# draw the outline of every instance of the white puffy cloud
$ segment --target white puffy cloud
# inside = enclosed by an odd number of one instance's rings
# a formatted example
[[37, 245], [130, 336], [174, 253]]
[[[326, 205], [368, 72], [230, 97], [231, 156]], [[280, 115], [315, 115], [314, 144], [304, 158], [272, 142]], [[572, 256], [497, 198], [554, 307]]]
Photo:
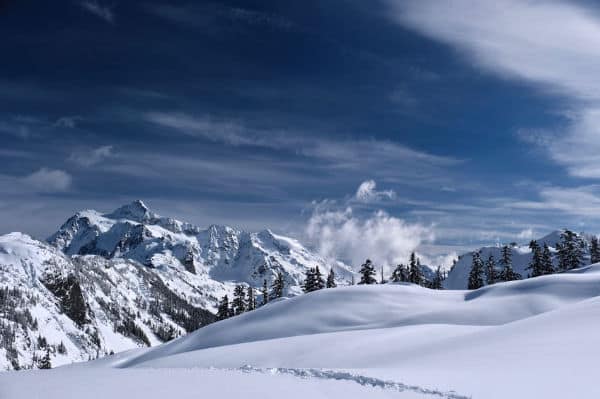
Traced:
[[393, 199], [396, 195], [394, 191], [392, 190], [376, 191], [376, 182], [373, 180], [366, 180], [360, 184], [355, 194], [355, 199], [360, 202], [364, 202], [366, 203], [380, 200], [385, 199]]
[[327, 258], [338, 258], [346, 260], [356, 267], [369, 258], [377, 264], [388, 267], [407, 260], [411, 253], [423, 242], [430, 242], [435, 238], [431, 228], [418, 224], [410, 224], [383, 211], [379, 210], [364, 218], [355, 215], [350, 207], [343, 209], [325, 209], [321, 206], [317, 206], [308, 222], [306, 229], [306, 234], [309, 240], [314, 244], [321, 255]]
[[22, 182], [31, 189], [38, 192], [62, 192], [66, 191], [70, 188], [72, 181], [72, 177], [67, 172], [60, 170], [54, 170], [46, 168], [42, 168], [37, 171], [23, 178], [22, 177]]

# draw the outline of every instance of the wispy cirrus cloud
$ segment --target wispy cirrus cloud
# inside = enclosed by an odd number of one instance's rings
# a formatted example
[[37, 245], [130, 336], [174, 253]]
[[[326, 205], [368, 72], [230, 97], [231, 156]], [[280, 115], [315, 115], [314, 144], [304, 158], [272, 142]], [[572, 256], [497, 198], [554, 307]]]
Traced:
[[71, 186], [72, 178], [70, 174], [62, 170], [57, 170], [46, 168], [44, 167], [22, 178], [21, 181], [28, 187], [37, 192], [47, 193], [67, 191]]
[[77, 164], [81, 166], [88, 167], [95, 165], [113, 156], [114, 156], [113, 150], [113, 146], [109, 145], [106, 145], [91, 149], [79, 149], [72, 152], [68, 159], [68, 160]]
[[[600, 178], [600, 85], [597, 72], [600, 68], [598, 41], [600, 34], [600, 12], [592, 3], [557, 1], [527, 1], [511, 0], [493, 1], [461, 0], [446, 2], [427, 0], [387, 0], [393, 20], [432, 39], [445, 43], [455, 48], [462, 57], [484, 70], [503, 78], [517, 80], [555, 98], [562, 96], [566, 103], [561, 125], [551, 129], [528, 128], [517, 131], [519, 138], [544, 150], [554, 162], [565, 167], [572, 177], [592, 179]], [[532, 201], [518, 204], [532, 208], [549, 207], [571, 214], [600, 216], [596, 191], [591, 185], [577, 188], [542, 187], [539, 192], [540, 202]]]
[[80, 7], [85, 10], [91, 14], [111, 24], [115, 22], [115, 16], [112, 7], [107, 5], [104, 5], [99, 2], [95, 0], [84, 0], [79, 3]]

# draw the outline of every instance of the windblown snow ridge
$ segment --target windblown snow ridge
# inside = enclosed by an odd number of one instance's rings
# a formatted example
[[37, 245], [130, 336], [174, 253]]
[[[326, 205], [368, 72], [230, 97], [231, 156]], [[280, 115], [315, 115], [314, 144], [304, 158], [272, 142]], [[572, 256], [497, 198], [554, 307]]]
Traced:
[[360, 385], [387, 390], [402, 392], [408, 391], [424, 395], [432, 396], [447, 399], [468, 399], [471, 397], [460, 395], [453, 391], [445, 392], [433, 389], [429, 389], [413, 385], [409, 385], [399, 382], [389, 381], [338, 370], [313, 369], [299, 368], [259, 368], [248, 365], [239, 368], [227, 369], [225, 370], [240, 371], [248, 373], [286, 374], [305, 379], [320, 379], [346, 381], [354, 382]]

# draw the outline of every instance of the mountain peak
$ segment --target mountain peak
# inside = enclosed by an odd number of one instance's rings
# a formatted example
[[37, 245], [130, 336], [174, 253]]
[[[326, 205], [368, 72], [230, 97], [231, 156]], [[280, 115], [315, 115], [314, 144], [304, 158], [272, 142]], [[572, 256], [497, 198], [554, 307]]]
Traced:
[[114, 219], [128, 219], [140, 222], [148, 220], [157, 216], [150, 211], [143, 201], [138, 199], [133, 201], [130, 203], [122, 206], [111, 213], [104, 216]]

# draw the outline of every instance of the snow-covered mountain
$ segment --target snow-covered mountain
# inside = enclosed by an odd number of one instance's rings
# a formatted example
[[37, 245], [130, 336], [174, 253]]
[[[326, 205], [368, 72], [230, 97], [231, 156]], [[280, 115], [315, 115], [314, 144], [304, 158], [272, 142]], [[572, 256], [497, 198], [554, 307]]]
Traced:
[[[449, 272], [444, 284], [445, 289], [467, 289], [469, 275], [472, 265], [472, 261], [473, 251], [459, 256], [456, 262]], [[525, 277], [527, 276], [529, 271], [527, 270], [532, 258], [532, 252], [529, 247], [529, 243], [521, 245], [514, 243], [510, 245], [512, 256], [512, 266], [514, 271]], [[540, 246], [548, 245], [553, 256], [553, 261], [555, 267], [559, 261], [555, 257], [557, 244], [561, 241], [561, 235], [564, 231], [556, 230], [541, 238], [536, 240]], [[495, 259], [497, 271], [500, 271], [502, 267], [499, 263], [502, 255], [502, 246], [497, 245], [495, 246], [489, 246], [478, 249], [480, 253], [482, 260], [485, 261], [491, 256]], [[577, 234], [577, 236], [583, 243], [584, 261], [589, 261], [589, 243], [590, 237], [584, 234]]]
[[91, 210], [78, 212], [44, 243], [17, 232], [0, 237], [0, 370], [35, 366], [37, 360], [50, 348], [53, 364], [58, 365], [92, 358], [138, 346], [154, 345], [184, 334], [213, 321], [217, 302], [222, 295], [231, 294], [237, 283], [259, 288], [265, 279], [270, 283], [278, 272], [283, 274], [288, 295], [298, 294], [307, 268], [318, 266], [324, 271], [333, 266], [340, 281], [351, 278], [349, 268], [337, 262], [333, 265], [306, 249], [297, 241], [265, 230], [257, 233], [249, 233], [225, 226], [214, 226], [204, 229], [153, 213], [140, 200], [105, 214]]

